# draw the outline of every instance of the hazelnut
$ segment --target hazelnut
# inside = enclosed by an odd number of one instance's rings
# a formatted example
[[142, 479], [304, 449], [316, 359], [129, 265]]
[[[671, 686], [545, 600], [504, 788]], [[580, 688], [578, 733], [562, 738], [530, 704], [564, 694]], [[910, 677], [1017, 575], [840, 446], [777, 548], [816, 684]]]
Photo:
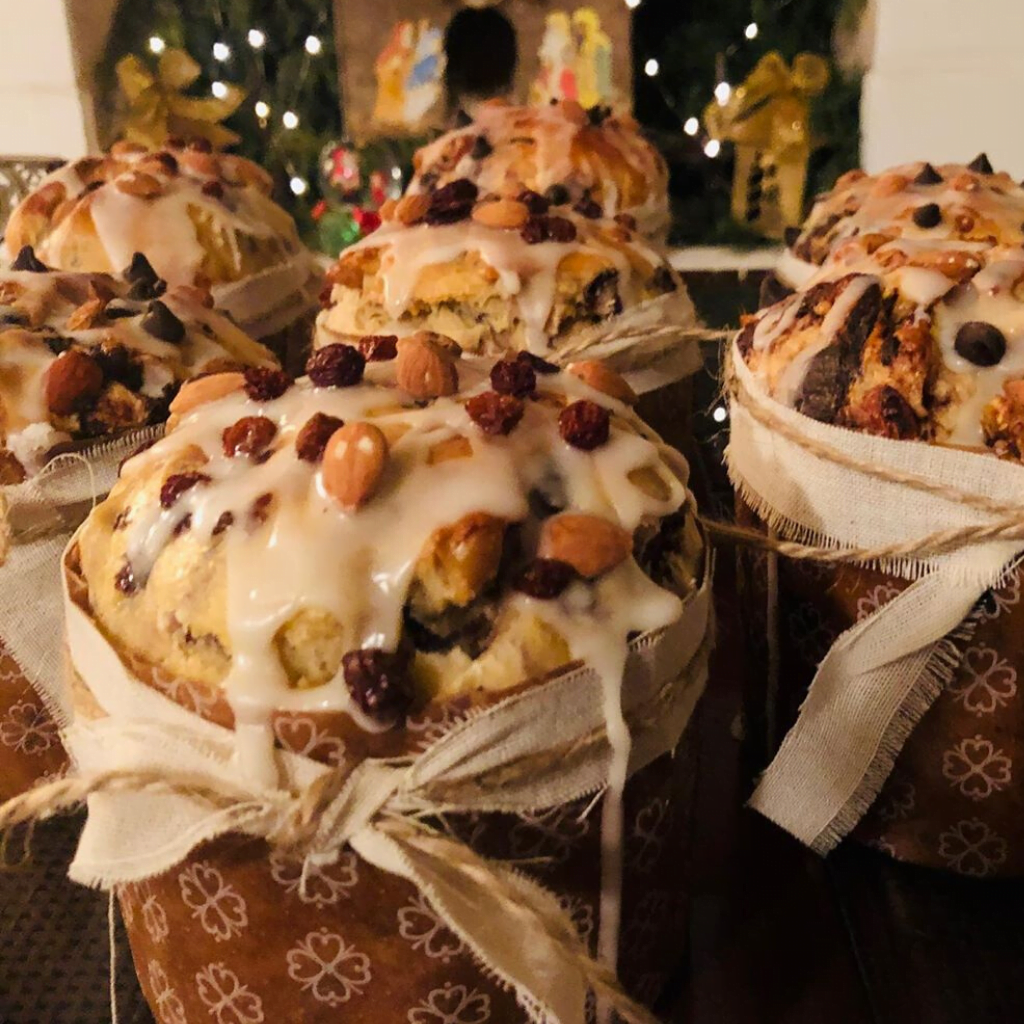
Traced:
[[324, 451], [322, 470], [325, 490], [345, 509], [354, 510], [365, 503], [375, 492], [384, 470], [388, 451], [387, 442], [382, 432], [374, 425], [363, 422], [353, 422], [341, 427], [331, 435]]
[[564, 562], [572, 566], [579, 575], [585, 578], [594, 578], [612, 569], [630, 556], [632, 549], [632, 536], [618, 524], [596, 516], [576, 513], [564, 513], [546, 519], [542, 525], [537, 557]]

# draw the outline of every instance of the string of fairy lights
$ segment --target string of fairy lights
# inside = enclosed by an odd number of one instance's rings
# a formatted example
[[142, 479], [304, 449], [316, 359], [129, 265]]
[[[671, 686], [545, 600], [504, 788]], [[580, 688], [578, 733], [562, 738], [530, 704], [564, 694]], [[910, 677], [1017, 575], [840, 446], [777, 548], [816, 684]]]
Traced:
[[[311, 33], [305, 37], [303, 63], [296, 78], [293, 101], [285, 105], [279, 120], [280, 130], [293, 131], [300, 126], [300, 117], [296, 109], [297, 101], [308, 76], [311, 61], [321, 56], [324, 49], [322, 38], [318, 33], [324, 29], [327, 15], [324, 11], [319, 17]], [[295, 168], [292, 162], [286, 158], [285, 167], [289, 177], [289, 188], [296, 197], [301, 197], [309, 191], [309, 183]], [[273, 127], [273, 111], [269, 103], [263, 98], [257, 98], [253, 103], [253, 111], [261, 128], [268, 131]], [[260, 27], [252, 27], [246, 32], [245, 41], [255, 54], [261, 56], [267, 42], [267, 35]], [[235, 56], [232, 47], [226, 42], [219, 40], [212, 45], [212, 58], [220, 64], [225, 65]], [[229, 95], [229, 83], [220, 78], [211, 81], [210, 90], [214, 98], [223, 99]], [[157, 57], [167, 49], [167, 43], [160, 35], [151, 35], [148, 40], [148, 50]], [[269, 145], [271, 149], [279, 149], [277, 131], [271, 131]], [[266, 72], [261, 62], [261, 80], [266, 83]], [[223, 17], [218, 9], [219, 20], [223, 28]]]

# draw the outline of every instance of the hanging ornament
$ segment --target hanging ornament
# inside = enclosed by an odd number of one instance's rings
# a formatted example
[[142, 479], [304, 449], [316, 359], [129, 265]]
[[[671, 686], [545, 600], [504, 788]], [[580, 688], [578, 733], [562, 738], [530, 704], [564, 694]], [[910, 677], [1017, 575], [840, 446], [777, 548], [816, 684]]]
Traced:
[[744, 82], [733, 90], [724, 104], [714, 99], [704, 111], [704, 124], [712, 139], [735, 143], [735, 165], [732, 193], [732, 217], [740, 224], [769, 238], [781, 238], [787, 226], [798, 224], [803, 220], [803, 200], [812, 141], [809, 120], [809, 99], [825, 90], [830, 74], [827, 62], [816, 54], [798, 54], [790, 68], [776, 51], [764, 55]]
[[398, 198], [402, 193], [406, 178], [401, 164], [389, 145], [383, 140], [360, 148], [347, 140], [329, 142], [321, 152], [319, 165], [322, 194], [334, 202], [341, 202], [373, 210], [378, 209], [389, 198]]
[[199, 77], [201, 68], [184, 50], [171, 48], [161, 53], [154, 73], [144, 61], [135, 55], [129, 55], [121, 59], [116, 66], [117, 79], [128, 105], [123, 124], [124, 139], [155, 148], [164, 145], [169, 137], [205, 138], [216, 148], [223, 148], [238, 141], [240, 136], [219, 124], [239, 107], [245, 96], [244, 91], [235, 85], [224, 84], [221, 96], [201, 98], [183, 95], [183, 91], [193, 85]]

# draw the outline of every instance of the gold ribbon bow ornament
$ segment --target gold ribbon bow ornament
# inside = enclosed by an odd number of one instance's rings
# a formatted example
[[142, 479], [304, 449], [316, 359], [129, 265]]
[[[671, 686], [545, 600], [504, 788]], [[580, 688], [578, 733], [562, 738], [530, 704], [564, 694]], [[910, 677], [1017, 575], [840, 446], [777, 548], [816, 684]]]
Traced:
[[169, 137], [205, 138], [216, 148], [222, 148], [238, 141], [240, 136], [218, 123], [233, 113], [241, 104], [246, 93], [236, 85], [226, 85], [224, 96], [203, 98], [184, 95], [184, 91], [194, 84], [200, 76], [200, 66], [182, 49], [169, 48], [160, 55], [155, 73], [138, 56], [127, 55], [117, 63], [116, 72], [121, 90], [128, 102], [128, 109], [124, 117], [123, 134], [126, 140], [155, 148], [164, 145]]
[[808, 162], [812, 144], [809, 119], [809, 99], [823, 92], [831, 76], [825, 59], [809, 53], [798, 54], [790, 67], [775, 50], [762, 57], [745, 81], [734, 90], [725, 105], [713, 100], [704, 111], [704, 125], [713, 139], [735, 143], [736, 155], [732, 194], [732, 215], [737, 222], [768, 237], [781, 238], [787, 225], [799, 224], [803, 218], [803, 201]]

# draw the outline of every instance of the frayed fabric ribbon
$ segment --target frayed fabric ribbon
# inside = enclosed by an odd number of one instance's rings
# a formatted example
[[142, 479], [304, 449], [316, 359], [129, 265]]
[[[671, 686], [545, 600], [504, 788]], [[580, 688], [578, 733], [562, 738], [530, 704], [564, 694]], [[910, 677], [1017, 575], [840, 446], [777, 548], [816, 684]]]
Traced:
[[733, 345], [728, 373], [731, 411], [731, 438], [727, 454], [728, 471], [740, 497], [783, 539], [764, 545], [786, 556], [864, 564], [915, 581], [905, 591], [838, 637], [820, 664], [798, 718], [754, 792], [749, 804], [821, 854], [829, 851], [855, 826], [879, 793], [910, 733], [947, 683], [960, 659], [959, 644], [973, 632], [972, 610], [987, 588], [997, 585], [1024, 550], [1024, 470], [989, 456], [918, 443], [867, 436], [813, 421], [765, 396]]
[[[586, 666], [519, 693], [457, 724], [420, 754], [396, 759], [369, 759], [352, 768], [334, 769], [288, 751], [275, 751], [276, 783], [240, 769], [235, 732], [201, 719], [135, 678], [65, 589], [66, 637], [75, 686], [85, 686], [97, 717], [80, 716], [64, 735], [79, 770], [75, 777], [42, 786], [0, 808], [0, 829], [48, 815], [87, 799], [90, 813], [69, 875], [83, 884], [108, 888], [154, 876], [178, 864], [201, 843], [232, 831], [253, 835], [313, 861], [331, 861], [345, 843], [369, 863], [412, 882], [486, 970], [515, 992], [531, 1020], [562, 1024], [584, 1024], [588, 990], [625, 1020], [652, 1024], [654, 1018], [622, 991], [611, 968], [592, 959], [552, 894], [508, 865], [487, 861], [436, 826], [446, 813], [500, 811], [523, 814], [560, 805], [604, 788], [611, 756], [603, 721], [600, 681]], [[702, 588], [687, 599], [681, 619], [663, 632], [632, 641], [623, 688], [624, 710], [633, 735], [630, 775], [676, 747], [705, 684], [712, 635], [709, 572]]]

